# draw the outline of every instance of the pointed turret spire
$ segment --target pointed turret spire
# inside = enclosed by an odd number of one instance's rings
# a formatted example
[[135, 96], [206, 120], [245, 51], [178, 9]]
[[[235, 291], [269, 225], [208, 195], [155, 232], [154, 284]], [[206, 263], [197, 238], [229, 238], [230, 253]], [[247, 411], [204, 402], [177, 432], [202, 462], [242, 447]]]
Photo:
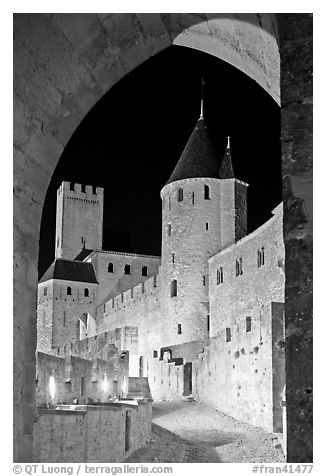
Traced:
[[230, 147], [230, 136], [228, 136], [228, 140], [227, 145], [225, 152], [219, 171], [219, 175], [221, 179], [235, 178], [233, 169], [232, 162]]
[[203, 110], [203, 99], [204, 85], [205, 83], [202, 75], [201, 84], [201, 110], [199, 120], [203, 120], [204, 119]]

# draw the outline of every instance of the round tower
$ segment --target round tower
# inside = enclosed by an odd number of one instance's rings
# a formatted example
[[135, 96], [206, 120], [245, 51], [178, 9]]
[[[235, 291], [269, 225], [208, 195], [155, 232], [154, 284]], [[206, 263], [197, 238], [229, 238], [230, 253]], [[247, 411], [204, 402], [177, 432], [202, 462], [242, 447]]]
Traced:
[[234, 179], [229, 142], [223, 161], [219, 164], [212, 141], [207, 130], [202, 113], [175, 169], [167, 183], [161, 191], [162, 207], [162, 263], [161, 267], [162, 285], [162, 303], [166, 321], [163, 325], [162, 341], [171, 345], [207, 339], [209, 334], [209, 280], [208, 259], [246, 234], [246, 184]]

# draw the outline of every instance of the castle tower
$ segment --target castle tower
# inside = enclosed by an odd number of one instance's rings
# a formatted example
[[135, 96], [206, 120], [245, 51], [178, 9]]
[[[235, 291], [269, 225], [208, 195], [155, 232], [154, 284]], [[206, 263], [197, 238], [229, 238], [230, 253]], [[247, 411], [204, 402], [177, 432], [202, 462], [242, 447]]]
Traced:
[[92, 186], [83, 186], [79, 184], [71, 184], [68, 182], [63, 182], [57, 192], [56, 230], [55, 253], [56, 258], [74, 259], [83, 248], [102, 250], [103, 213], [104, 192], [103, 188], [97, 188], [94, 194]]
[[162, 207], [162, 264], [161, 268], [162, 282], [162, 303], [169, 321], [163, 328], [162, 341], [168, 342], [172, 345], [198, 340], [206, 340], [209, 334], [209, 298], [208, 259], [246, 235], [247, 222], [246, 199], [247, 184], [234, 178], [229, 141], [220, 168], [213, 144], [206, 127], [202, 112], [182, 155], [170, 178], [161, 191]]

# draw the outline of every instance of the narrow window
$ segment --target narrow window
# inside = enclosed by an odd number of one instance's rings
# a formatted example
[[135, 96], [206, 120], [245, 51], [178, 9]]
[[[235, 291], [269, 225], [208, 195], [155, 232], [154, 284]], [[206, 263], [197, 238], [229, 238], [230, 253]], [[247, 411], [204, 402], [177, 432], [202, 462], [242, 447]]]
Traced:
[[251, 324], [251, 318], [250, 316], [246, 316], [246, 332], [251, 332], [252, 329]]
[[202, 277], [202, 282], [203, 286], [206, 286], [206, 277], [204, 274]]
[[45, 287], [44, 290], [44, 296], [48, 295], [47, 294], [47, 287]]
[[257, 251], [257, 263], [258, 267], [260, 267], [264, 265], [264, 247], [263, 247]]
[[126, 275], [130, 275], [131, 273], [131, 269], [129, 264], [126, 264], [124, 270], [124, 274]]
[[168, 209], [170, 212], [171, 208], [171, 200], [169, 195], [168, 200]]
[[172, 263], [175, 263], [175, 253], [172, 253]]
[[147, 266], [143, 266], [142, 269], [142, 276], [147, 276], [148, 274], [148, 270]]
[[121, 297], [121, 303], [125, 302], [124, 301], [124, 295], [122, 292]]
[[209, 333], [210, 329], [210, 315], [207, 315], [207, 330]]
[[113, 273], [114, 272], [114, 268], [113, 263], [110, 262], [108, 265], [108, 271], [109, 273]]
[[167, 235], [170, 236], [171, 236], [171, 224], [168, 224], [167, 227]]
[[84, 396], [85, 390], [85, 380], [84, 376], [81, 377], [80, 388], [80, 392], [81, 396]]
[[209, 224], [210, 223], [206, 222], [206, 230], [210, 229], [209, 228]]
[[170, 289], [171, 293], [171, 297], [173, 297], [177, 296], [177, 279], [176, 281], [175, 279], [171, 281], [171, 287]]
[[210, 198], [210, 189], [208, 185], [204, 185], [204, 198], [205, 200], [209, 200]]
[[84, 297], [89, 297], [89, 292], [88, 288], [85, 288], [84, 291]]
[[153, 358], [157, 358], [158, 356], [158, 352], [159, 351], [155, 350], [153, 352]]
[[218, 285], [222, 283], [223, 283], [223, 269], [221, 266], [218, 270], [217, 268], [217, 285]]
[[157, 286], [157, 277], [158, 276], [154, 275], [153, 280], [153, 287], [156, 288]]
[[59, 238], [57, 238], [57, 247], [59, 247]]
[[242, 275], [243, 274], [242, 259], [241, 257], [239, 260], [236, 260], [236, 276]]
[[72, 293], [71, 287], [67, 287], [67, 295], [71, 295]]
[[182, 329], [181, 324], [178, 324], [177, 332], [179, 336], [182, 332]]
[[183, 188], [178, 188], [177, 193], [177, 201], [179, 202], [183, 201]]
[[131, 293], [131, 298], [135, 297], [134, 296], [133, 289], [132, 287], [130, 291]]
[[114, 297], [112, 300], [112, 308], [114, 308], [114, 302], [115, 304], [114, 299]]
[[196, 193], [192, 192], [192, 202], [193, 206], [195, 202], [195, 194]]
[[226, 342], [232, 341], [231, 340], [231, 328], [227, 327], [226, 330]]
[[66, 326], [66, 311], [64, 311], [63, 314], [63, 326]]
[[142, 293], [145, 293], [145, 283], [142, 283]]

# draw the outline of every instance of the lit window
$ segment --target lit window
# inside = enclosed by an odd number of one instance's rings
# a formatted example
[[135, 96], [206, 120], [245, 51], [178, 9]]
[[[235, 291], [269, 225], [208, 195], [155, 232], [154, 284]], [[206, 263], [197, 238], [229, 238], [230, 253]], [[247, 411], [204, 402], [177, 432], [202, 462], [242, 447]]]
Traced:
[[171, 281], [171, 297], [173, 297], [177, 296], [177, 279], [176, 281], [175, 279]]
[[209, 200], [210, 198], [210, 189], [208, 185], [204, 185], [204, 199]]
[[131, 268], [129, 264], [126, 264], [124, 270], [124, 274], [126, 275], [130, 275], [131, 273]]
[[183, 188], [178, 188], [177, 193], [177, 198], [178, 202], [184, 201], [183, 200]]

